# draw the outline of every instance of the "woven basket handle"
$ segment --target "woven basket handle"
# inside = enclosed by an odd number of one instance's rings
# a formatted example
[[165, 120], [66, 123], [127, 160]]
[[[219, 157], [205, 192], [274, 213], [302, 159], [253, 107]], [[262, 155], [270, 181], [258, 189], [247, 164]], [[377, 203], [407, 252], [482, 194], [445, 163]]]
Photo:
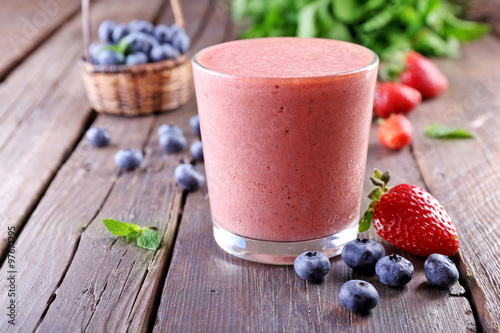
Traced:
[[[82, 0], [82, 26], [83, 38], [84, 52], [85, 60], [90, 61], [90, 57], [89, 50], [91, 38], [90, 35], [91, 28], [90, 19], [90, 0]], [[175, 23], [181, 27], [185, 28], [185, 20], [183, 14], [181, 5], [179, 0], [170, 0], [170, 4], [173, 12]]]

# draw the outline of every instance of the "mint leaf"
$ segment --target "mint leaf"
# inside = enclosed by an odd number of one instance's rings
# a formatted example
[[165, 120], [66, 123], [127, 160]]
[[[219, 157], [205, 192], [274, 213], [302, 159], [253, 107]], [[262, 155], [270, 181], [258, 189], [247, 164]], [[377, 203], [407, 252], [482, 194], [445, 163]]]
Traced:
[[161, 241], [160, 237], [158, 232], [147, 227], [144, 227], [139, 235], [137, 239], [137, 245], [143, 248], [150, 250], [155, 251], [159, 248]]
[[372, 220], [373, 214], [373, 210], [369, 209], [368, 209], [362, 217], [359, 222], [359, 232], [361, 233], [368, 230], [370, 227]]
[[119, 42], [117, 46], [116, 44], [116, 51], [125, 55], [128, 53], [130, 46], [127, 38], [125, 35]]
[[112, 219], [103, 219], [103, 222], [109, 232], [110, 231], [113, 235], [122, 236], [126, 236], [132, 232], [138, 233], [141, 229], [141, 227], [135, 224], [122, 222]]
[[125, 235], [127, 243], [128, 242], [129, 242], [139, 234], [141, 232], [139, 232], [135, 230], [129, 230], [129, 233]]
[[450, 127], [446, 125], [438, 123], [433, 124], [429, 125], [425, 128], [425, 135], [432, 138], [448, 139], [469, 138], [473, 138], [473, 136], [468, 130], [461, 128]]

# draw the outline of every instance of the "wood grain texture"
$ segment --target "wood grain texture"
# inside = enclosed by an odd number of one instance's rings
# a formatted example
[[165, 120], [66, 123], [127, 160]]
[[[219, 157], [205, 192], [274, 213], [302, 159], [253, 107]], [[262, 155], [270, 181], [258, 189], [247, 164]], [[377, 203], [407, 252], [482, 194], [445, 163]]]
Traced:
[[[0, 86], [0, 98], [2, 102], [0, 109], [0, 120], [2, 127], [0, 134], [0, 211], [0, 228], [5, 229], [9, 226], [14, 226], [19, 230], [31, 212], [61, 164], [73, 148], [88, 122], [91, 111], [88, 105], [77, 66], [77, 60], [82, 55], [80, 18], [78, 15], [56, 33], [9, 76], [8, 80]], [[121, 20], [128, 21], [134, 18], [153, 18], [161, 6], [161, 0], [153, 0], [149, 6], [144, 6], [136, 1], [130, 0], [122, 1], [114, 0], [97, 2], [92, 9], [92, 19], [95, 25], [106, 18], [117, 18], [120, 14]], [[6, 234], [1, 234], [0, 239], [0, 255], [6, 250]]]
[[[416, 266], [413, 280], [404, 289], [395, 289], [384, 286], [373, 276], [367, 277], [353, 273], [338, 256], [332, 260], [332, 269], [323, 282], [319, 284], [308, 283], [297, 277], [292, 267], [265, 265], [241, 260], [226, 253], [218, 247], [213, 238], [208, 198], [205, 190], [188, 195], [174, 250], [153, 332], [341, 332], [475, 332], [477, 328], [469, 302], [464, 296], [464, 290], [458, 283], [448, 290], [438, 290], [427, 284], [423, 269], [424, 259], [413, 256], [384, 242], [387, 254], [398, 253], [409, 259]], [[409, 148], [400, 152], [391, 152], [382, 147], [376, 140], [375, 123], [370, 140], [367, 170], [375, 168], [390, 169], [394, 172], [393, 183], [410, 182], [424, 187], [418, 168]], [[380, 302], [377, 308], [368, 316], [357, 315], [342, 307], [338, 298], [339, 289], [344, 282], [357, 278], [366, 279], [379, 290]], [[380, 240], [372, 230], [361, 236]], [[371, 185], [367, 181], [364, 190], [365, 195], [371, 191]], [[366, 199], [362, 207], [367, 205]]]
[[2, 57], [0, 57], [0, 78], [3, 78], [16, 64], [20, 62], [68, 19], [77, 12], [80, 7], [80, 0], [38, 0], [40, 1], [26, 0], [7, 1], [3, 0], [1, 4], [0, 19], [0, 50], [2, 50]]
[[[456, 60], [436, 60], [437, 64], [447, 76], [450, 82], [450, 90], [439, 98], [424, 103], [410, 118], [415, 128], [413, 150], [423, 177], [431, 192], [447, 210], [457, 227], [461, 242], [460, 251], [460, 271], [469, 286], [484, 332], [500, 332], [500, 249], [499, 244], [500, 232], [500, 142], [498, 134], [500, 130], [500, 69], [497, 65], [500, 52], [500, 42], [492, 36], [487, 36], [483, 40], [463, 46], [463, 56]], [[476, 137], [471, 140], [437, 140], [428, 138], [423, 135], [423, 128], [433, 122], [441, 122], [449, 125], [470, 128]]]
[[[436, 289], [427, 284], [423, 269], [424, 259], [413, 256], [382, 241], [387, 253], [397, 253], [409, 259], [415, 266], [415, 276], [404, 289], [390, 288], [380, 283], [375, 276], [364, 276], [355, 273], [344, 264], [339, 256], [331, 260], [332, 269], [321, 284], [308, 283], [298, 277], [291, 266], [271, 266], [241, 260], [226, 253], [217, 246], [213, 237], [207, 194], [205, 190], [188, 195], [182, 219], [155, 326], [155, 332], [335, 332], [475, 332], [477, 328], [469, 303], [463, 295], [464, 291], [458, 283], [449, 290]], [[372, 132], [367, 169], [380, 168], [399, 173], [394, 179], [394, 183], [405, 181], [423, 185], [410, 151], [395, 153], [386, 150], [378, 144], [376, 137]], [[365, 279], [376, 287], [380, 296], [379, 305], [368, 315], [358, 315], [341, 306], [338, 295], [341, 284], [352, 279]], [[372, 230], [362, 236], [380, 240]], [[364, 193], [368, 193], [372, 186], [366, 183]]]
[[[183, 192], [175, 183], [173, 176], [174, 168], [189, 154], [187, 149], [176, 155], [167, 155], [159, 148], [156, 133], [157, 128], [164, 123], [175, 123], [181, 125], [190, 143], [197, 139], [189, 128], [189, 118], [197, 111], [193, 98], [189, 103], [174, 112], [152, 116], [128, 119], [99, 115], [94, 125], [107, 127], [113, 134], [113, 145], [99, 150], [92, 147], [84, 139], [64, 165], [22, 233], [16, 246], [21, 250], [20, 255], [30, 258], [30, 262], [41, 262], [45, 258], [51, 258], [50, 265], [32, 265], [21, 263], [19, 269], [20, 274], [33, 277], [19, 286], [21, 293], [18, 300], [18, 308], [23, 309], [17, 331], [28, 331], [34, 328], [41, 332], [62, 331], [145, 331], [156, 316], [155, 298], [159, 298], [175, 237]], [[158, 252], [147, 251], [126, 243], [106, 231], [100, 219], [110, 217], [145, 225], [156, 225], [163, 237], [163, 245]], [[140, 171], [124, 173], [119, 172], [113, 161], [113, 155], [119, 148], [131, 147], [144, 147], [146, 158]], [[197, 20], [188, 27], [188, 33], [193, 34], [202, 27]], [[197, 1], [205, 10], [209, 10], [208, 1]], [[205, 41], [193, 44], [194, 48], [205, 47]], [[86, 177], [73, 177], [80, 173], [80, 169], [84, 169]], [[27, 244], [37, 244], [26, 252]], [[36, 289], [36, 302], [30, 296]], [[186, 19], [194, 19], [187, 12]], [[1, 304], [8, 300], [2, 299]]]

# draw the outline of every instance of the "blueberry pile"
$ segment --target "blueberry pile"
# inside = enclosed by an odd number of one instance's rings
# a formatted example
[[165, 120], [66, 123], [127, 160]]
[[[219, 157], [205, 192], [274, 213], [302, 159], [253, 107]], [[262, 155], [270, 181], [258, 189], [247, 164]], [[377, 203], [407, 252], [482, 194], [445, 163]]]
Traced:
[[[385, 285], [396, 288], [403, 287], [413, 279], [414, 269], [412, 262], [396, 254], [385, 255], [385, 249], [380, 243], [367, 239], [356, 239], [346, 244], [342, 250], [341, 257], [346, 264], [358, 273], [371, 275], [375, 272], [379, 281]], [[340, 288], [339, 299], [343, 305], [353, 311], [362, 313], [370, 311], [377, 305], [379, 298], [378, 292], [373, 285], [363, 280], [349, 280]], [[455, 265], [449, 257], [439, 254], [431, 254], [424, 263], [425, 276], [430, 284], [439, 288], [446, 288], [456, 283], [459, 277], [459, 273]], [[319, 281], [330, 271], [330, 261], [322, 252], [309, 251], [301, 254], [295, 259], [294, 268], [297, 274], [303, 279], [309, 281]]]
[[98, 34], [101, 44], [92, 44], [89, 48], [92, 63], [100, 65], [136, 65], [176, 58], [189, 50], [191, 42], [189, 37], [183, 28], [175, 24], [169, 26], [161, 24], [155, 26], [149, 22], [142, 20], [134, 20], [128, 23], [117, 24], [114, 20], [105, 20], [99, 25]]
[[[187, 141], [181, 128], [178, 125], [164, 124], [158, 128], [159, 145], [166, 153], [177, 153], [186, 147]], [[176, 167], [174, 174], [177, 183], [186, 190], [191, 191], [195, 191], [202, 187], [205, 183], [205, 178], [201, 172], [193, 165], [189, 163], [184, 163]], [[115, 163], [123, 170], [128, 171], [133, 170], [140, 166], [144, 157], [142, 151], [131, 148], [119, 150], [115, 155]], [[86, 139], [93, 147], [103, 147], [109, 145], [112, 137], [110, 132], [106, 129], [102, 127], [91, 127], [85, 134]], [[191, 145], [189, 150], [194, 159], [198, 161], [204, 161], [203, 148], [201, 140], [195, 140]], [[200, 135], [201, 134], [198, 115], [190, 117], [189, 124], [191, 129], [195, 134]]]

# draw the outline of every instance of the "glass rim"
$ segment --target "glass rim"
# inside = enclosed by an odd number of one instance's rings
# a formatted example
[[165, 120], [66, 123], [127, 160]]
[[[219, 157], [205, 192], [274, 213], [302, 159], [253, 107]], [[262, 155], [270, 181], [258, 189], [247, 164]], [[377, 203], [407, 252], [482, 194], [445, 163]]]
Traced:
[[[193, 56], [191, 61], [194, 66], [203, 71], [210, 74], [230, 78], [247, 78], [255, 80], [258, 79], [293, 80], [314, 79], [330, 78], [348, 75], [370, 70], [378, 65], [379, 61], [378, 55], [373, 51], [365, 46], [345, 41], [322, 38], [313, 38], [291, 37], [265, 37], [261, 38], [257, 38], [234, 40], [208, 46], [200, 50]], [[229, 73], [209, 68], [201, 64], [198, 59], [202, 53], [209, 49], [225, 43], [242, 42], [250, 40], [257, 40], [268, 39], [270, 38], [284, 38], [293, 39], [297, 38], [304, 39], [318, 39], [338, 41], [343, 43], [355, 45], [368, 51], [372, 54], [372, 59], [370, 63], [364, 66], [349, 71], [332, 74], [324, 75], [288, 77], [277, 77], [255, 76], [244, 75]]]

